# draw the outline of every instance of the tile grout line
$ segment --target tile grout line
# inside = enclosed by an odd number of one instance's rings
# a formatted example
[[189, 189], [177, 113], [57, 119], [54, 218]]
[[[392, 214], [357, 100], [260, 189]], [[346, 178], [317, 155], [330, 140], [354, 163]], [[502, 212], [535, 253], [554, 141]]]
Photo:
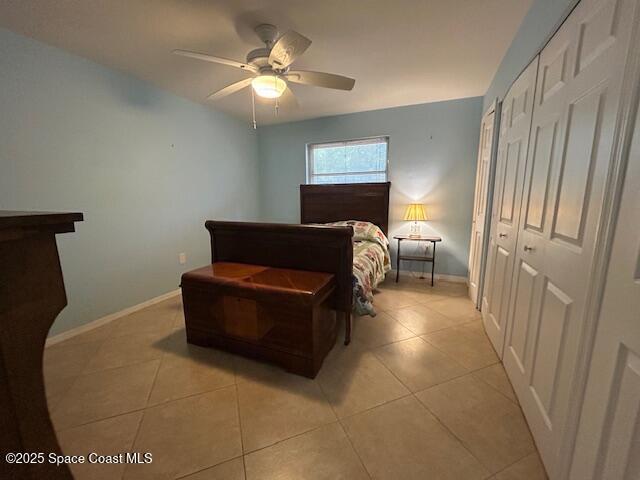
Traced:
[[[79, 374], [74, 377], [66, 393], [58, 403], [58, 407], [49, 413], [52, 414], [64, 401], [74, 385], [81, 377], [85, 377], [121, 368], [131, 367], [154, 361], [159, 361], [158, 368], [156, 372], [144, 407], [100, 418], [60, 429], [53, 428], [57, 432], [61, 432], [95, 423], [101, 421], [110, 419], [144, 410], [149, 407], [148, 402], [160, 369], [162, 358], [168, 353], [163, 350], [157, 358], [146, 359], [114, 367], [109, 367], [94, 371], [86, 372], [86, 368]], [[80, 343], [77, 345], [85, 345], [89, 343], [95, 343], [100, 345], [95, 350], [94, 357], [105, 343], [112, 339], [120, 338], [127, 335], [117, 335], [115, 336], [109, 336], [101, 340]], [[178, 309], [173, 315], [172, 326], [180, 311]], [[53, 348], [64, 347], [63, 344], [57, 344], [46, 348]], [[161, 402], [159, 405], [169, 402]], [[174, 332], [173, 327], [170, 332]], [[76, 338], [82, 335], [81, 333]]]
[[[496, 356], [496, 361], [486, 365], [476, 368], [471, 369], [467, 367], [463, 364], [458, 361], [455, 361], [469, 370], [469, 374], [474, 372], [491, 366], [497, 363], [501, 363], [500, 359]], [[450, 355], [435, 344], [429, 341], [427, 338], [422, 338], [429, 335], [424, 335], [419, 337], [435, 348], [440, 352], [449, 357], [452, 358]]]
[[[369, 345], [360, 341], [356, 338], [352, 339], [361, 344], [365, 350], [369, 351], [386, 346], [398, 343], [415, 338], [420, 338], [420, 337], [429, 334], [417, 334], [397, 320], [395, 318], [391, 317], [394, 321], [398, 323], [404, 328], [408, 330], [413, 336], [392, 341], [380, 344]], [[437, 331], [438, 332], [455, 327], [453, 326], [451, 327], [446, 327]]]
[[[159, 304], [154, 304], [123, 316], [114, 319], [104, 324], [85, 332], [80, 333], [69, 338], [53, 344], [45, 346], [45, 351], [49, 349], [54, 349], [71, 345], [84, 345], [95, 342], [105, 342], [111, 339], [120, 338], [130, 335], [126, 333], [122, 334], [115, 333], [118, 329], [114, 325], [130, 317], [136, 316], [144, 312], [147, 312], [155, 310]], [[102, 328], [112, 327], [115, 331], [111, 333], [101, 340], [96, 340], [80, 341], [81, 337]], [[181, 310], [182, 306], [182, 302], [180, 299], [180, 307], [173, 313], [176, 317]], [[65, 344], [72, 341], [74, 342], [66, 346]], [[171, 299], [168, 299], [161, 302], [162, 303]], [[175, 316], [173, 321], [175, 324]], [[181, 297], [181, 295], [175, 295]]]
[[[142, 415], [135, 433], [133, 439], [131, 448], [133, 449], [135, 446], [143, 423], [145, 418], [149, 400], [155, 384], [162, 362], [163, 354], [159, 359], [155, 374], [151, 386], [147, 395], [147, 398], [145, 404], [145, 408], [141, 409]], [[124, 478], [125, 473], [127, 469], [128, 465], [126, 465], [121, 478]]]
[[[146, 402], [145, 403], [145, 411], [149, 406], [149, 401], [157, 380], [163, 361], [168, 352], [163, 351], [159, 359], [158, 367], [157, 367], [155, 375], [148, 393]], [[178, 310], [175, 311], [172, 319], [171, 326], [170, 335], [173, 334], [175, 322], [178, 314]], [[136, 438], [137, 440], [137, 433]], [[144, 414], [143, 417], [144, 419]]]
[[309, 429], [286, 438], [281, 439], [273, 443], [258, 448], [254, 450], [249, 451], [245, 454], [243, 456], [251, 455], [255, 453], [275, 446], [288, 441], [316, 431], [322, 428], [338, 423], [337, 417], [336, 420], [326, 423], [319, 425]]
[[[67, 428], [58, 430], [54, 428], [54, 432], [56, 433], [80, 427], [106, 420], [138, 412], [142, 412], [142, 417], [141, 417], [132, 440], [129, 450], [133, 449], [136, 443], [145, 415], [146, 410], [149, 406], [148, 403], [160, 370], [163, 358], [166, 354], [166, 352], [162, 352], [161, 356], [157, 359], [148, 360], [143, 362], [136, 362], [133, 364], [125, 365], [124, 367], [146, 363], [153, 361], [158, 361], [158, 365], [155, 372], [153, 380], [146, 399], [145, 406], [142, 408], [129, 411], [83, 423], [78, 425], [74, 425]], [[94, 374], [110, 369], [106, 369], [94, 372], [90, 372], [86, 374], [82, 373], [74, 378], [71, 386], [68, 391], [70, 391], [74, 383], [82, 376]], [[117, 336], [113, 337], [108, 337], [102, 340], [98, 349], [96, 349], [96, 353], [110, 338], [120, 338]], [[172, 327], [171, 331], [173, 331], [173, 327], [179, 311], [176, 311], [172, 319]], [[126, 471], [126, 465], [121, 476], [122, 479]], [[116, 368], [123, 368], [121, 367], [113, 367]]]
[[318, 386], [321, 392], [336, 418], [339, 426], [354, 452], [358, 458], [362, 467], [370, 480], [373, 478], [367, 467], [361, 457], [343, 425], [341, 420], [333, 405], [329, 399], [329, 397], [322, 387], [322, 384], [318, 381]]
[[411, 389], [406, 385], [402, 381], [402, 380], [382, 361], [373, 351], [371, 352], [378, 362], [396, 379], [405, 389], [411, 393]]
[[456, 440], [457, 440], [467, 453], [477, 461], [479, 465], [486, 469], [489, 474], [486, 478], [487, 479], [496, 474], [491, 472], [491, 470], [472, 452], [467, 444], [460, 438], [430, 409], [422, 402], [420, 400], [415, 393], [411, 395], [413, 395], [416, 400], [441, 426], [445, 430]]
[[[427, 340], [422, 337], [437, 333], [441, 333], [445, 330], [468, 325], [478, 320], [472, 320], [440, 329], [431, 332], [419, 334], [414, 332], [408, 327], [404, 325], [401, 321], [390, 315], [389, 316], [396, 322], [413, 334], [413, 336], [405, 338], [371, 346], [355, 339], [354, 340], [361, 344], [366, 351], [372, 351], [375, 349], [398, 343], [415, 338], [420, 338], [436, 348], [437, 347]], [[443, 351], [438, 348], [438, 349], [441, 353], [447, 353]], [[448, 358], [452, 358], [451, 356], [447, 354]], [[388, 311], [384, 313], [389, 314]], [[485, 368], [484, 366], [479, 368]]]
[[[146, 412], [149, 407], [149, 401], [154, 388], [156, 383], [157, 378], [159, 374], [163, 359], [167, 353], [163, 351], [158, 360], [158, 365], [150, 388], [146, 398], [145, 406], [142, 410], [142, 416], [138, 425], [135, 435], [133, 439], [131, 448], [133, 449], [135, 446], [143, 423], [146, 415]], [[171, 332], [173, 332], [173, 327], [175, 323], [175, 319], [177, 316], [177, 311], [172, 319], [172, 325]], [[125, 478], [124, 477], [127, 467], [125, 467], [121, 478]]]
[[[132, 439], [130, 445], [127, 450], [128, 452], [132, 451], [135, 445], [135, 440], [136, 440], [140, 430], [144, 417], [144, 412], [143, 412], [138, 423], [135, 434]], [[120, 479], [123, 479], [126, 471], [127, 469], [128, 464], [125, 464], [121, 474]]]
[[459, 326], [463, 326], [474, 322], [475, 320], [445, 327], [431, 331], [423, 333], [416, 333], [408, 327], [401, 322], [400, 320], [395, 320], [399, 323], [405, 328], [413, 333], [414, 333], [414, 335], [418, 337], [427, 336], [433, 334], [440, 333], [446, 330], [454, 328]]
[[[366, 350], [365, 353], [369, 353], [373, 355], [376, 360], [400, 383], [410, 394], [412, 390], [400, 380], [378, 357], [372, 350]], [[379, 405], [378, 406], [382, 405], [391, 401], [406, 397], [407, 395], [391, 400], [386, 401]], [[323, 392], [324, 394], [324, 391], [318, 381], [318, 384]], [[350, 415], [349, 416], [345, 416], [342, 418], [347, 418], [354, 415]], [[336, 414], [337, 419], [341, 418]], [[331, 407], [331, 403], [329, 402], [329, 403]], [[375, 408], [374, 406], [370, 408]], [[362, 411], [369, 410], [367, 409]], [[417, 337], [412, 337], [415, 338]], [[409, 339], [404, 339], [407, 340]], [[395, 343], [397, 342], [392, 342]], [[362, 412], [357, 412], [360, 413]]]
[[[517, 400], [517, 396], [515, 401], [500, 390], [499, 389], [482, 378], [475, 375], [478, 372], [494, 366], [499, 364], [503, 368], [505, 367], [501, 360], [496, 363], [485, 367], [474, 370], [470, 372], [474, 377], [490, 387], [495, 391], [501, 394], [505, 398], [515, 405], [520, 407], [520, 403]], [[510, 388], [513, 389], [510, 383], [509, 384]]]
[[344, 426], [340, 417], [337, 413], [327, 394], [319, 381], [316, 382], [321, 392], [335, 416], [338, 424], [343, 432], [355, 454], [363, 468], [370, 480], [373, 478], [371, 474], [365, 465], [364, 461], [355, 447]]
[[[204, 391], [189, 394], [180, 397], [174, 398], [155, 404], [139, 408], [97, 419], [86, 422], [61, 429], [56, 429], [56, 431], [61, 432], [66, 431], [70, 429], [88, 425], [102, 421], [115, 418], [121, 416], [130, 414], [165, 405], [170, 403], [205, 394], [231, 387], [233, 384], [229, 384]], [[159, 359], [149, 361], [158, 361]]]
[[404, 399], [414, 394], [410, 390], [407, 394], [400, 396], [396, 398], [390, 399], [383, 402], [374, 406], [372, 406], [358, 412], [355, 412], [338, 418], [339, 421], [346, 420], [356, 416], [362, 414], [366, 413], [379, 407], [381, 407], [396, 401], [399, 400]]
[[238, 417], [238, 423], [240, 440], [242, 457], [243, 472], [243, 476], [245, 480], [246, 480], [247, 474], [244, 443], [243, 434], [241, 415], [240, 408], [240, 397], [238, 389], [238, 385], [236, 379], [236, 373], [235, 362], [233, 362], [234, 374], [234, 385], [236, 400], [236, 409]]
[[[432, 387], [413, 393], [413, 395], [416, 399], [447, 431], [451, 433], [475, 459], [485, 468], [490, 471], [489, 467], [485, 465], [482, 461], [473, 454], [465, 441], [460, 438], [441, 420], [437, 414], [433, 411], [417, 397], [417, 394], [427, 390]], [[488, 479], [512, 466], [523, 459], [534, 453], [539, 454], [538, 450], [534, 442], [533, 444], [534, 450], [517, 459], [512, 463], [497, 471], [492, 473], [486, 478]], [[530, 432], [529, 424], [525, 422], [527, 428]], [[470, 375], [477, 378], [471, 374], [474, 372], [471, 372], [466, 375]], [[478, 380], [486, 384], [487, 383], [478, 378]], [[523, 419], [525, 415], [521, 412]], [[461, 378], [460, 376], [455, 378]]]
[[[523, 460], [528, 457], [535, 454], [535, 455], [539, 456], [539, 452], [538, 451], [534, 444], [534, 451], [531, 452], [518, 459], [512, 463], [506, 466], [493, 474], [494, 476], [504, 472], [515, 465]], [[546, 473], [546, 468], [545, 470], [545, 475]]]
[[369, 478], [371, 480], [373, 479], [373, 477], [359, 453], [354, 444], [342, 422], [338, 417], [338, 423], [346, 438], [350, 445], [360, 462], [365, 472]]
[[[42, 361], [42, 372], [43, 382], [45, 389], [45, 398], [49, 412], [49, 416], [52, 424], [53, 424], [52, 415], [63, 403], [72, 390], [73, 387], [81, 376], [83, 376], [82, 372], [84, 369], [78, 374], [72, 377], [72, 380], [69, 386], [61, 397], [56, 406], [53, 410], [49, 410], [49, 403], [46, 397], [46, 384], [45, 365], [45, 361], [44, 354], [47, 348], [43, 352]], [[99, 342], [98, 348], [96, 348], [91, 358], [92, 358], [102, 346], [107, 339], [95, 341], [97, 345]], [[87, 345], [85, 343], [78, 345]], [[54, 348], [55, 344], [54, 346], [48, 348]], [[92, 342], [86, 342], [89, 343], [94, 343]], [[54, 428], [55, 431], [55, 425]]]
[[150, 358], [142, 360], [133, 361], [133, 362], [117, 366], [108, 367], [97, 370], [79, 374], [77, 378], [90, 376], [118, 369], [136, 366], [153, 361], [158, 361], [162, 359], [166, 352], [161, 352], [159, 356], [154, 358]]
[[[243, 457], [243, 455], [239, 455], [228, 459], [206, 467], [186, 474], [176, 477], [175, 476], [173, 480], [180, 480], [185, 479], [193, 475], [195, 475], [210, 469], [214, 468], [223, 464]], [[246, 473], [245, 475], [245, 480], [246, 480]]]
[[[310, 379], [318, 388], [326, 403], [334, 414], [335, 420], [320, 425], [296, 434], [286, 438], [281, 439], [275, 442], [245, 453], [243, 444], [243, 457], [273, 446], [291, 439], [304, 435], [337, 422], [338, 418], [334, 411], [332, 406], [319, 383], [319, 382], [314, 379]], [[237, 393], [238, 410], [240, 419], [240, 407], [239, 396]], [[239, 385], [236, 381], [236, 392]], [[234, 361], [234, 373], [236, 366]], [[244, 383], [251, 381], [246, 379]], [[258, 379], [254, 379], [254, 381], [261, 381]], [[245, 471], [245, 479], [246, 477], [246, 469]], [[244, 458], [243, 463], [244, 465]]]
[[[94, 358], [99, 352], [100, 350], [108, 341], [129, 336], [132, 334], [116, 334], [112, 333], [103, 339], [99, 340], [92, 340], [84, 342], [74, 343], [66, 346], [64, 341], [47, 347], [43, 351], [54, 350], [71, 346], [87, 345], [94, 342], [97, 346], [94, 352], [90, 358]], [[103, 368], [93, 371], [86, 371], [89, 365], [89, 361], [79, 374], [75, 375], [76, 378], [115, 369], [143, 363], [150, 361], [159, 359], [166, 352], [161, 352], [160, 357], [136, 361], [122, 365], [114, 366]], [[133, 335], [150, 335], [159, 334], [158, 332], [138, 332]], [[178, 313], [176, 311], [172, 320], [172, 326]], [[76, 339], [87, 333], [80, 334], [71, 338]], [[176, 329], [172, 328], [166, 329], [172, 333]], [[128, 317], [122, 317], [123, 320]], [[98, 328], [106, 327], [106, 325]], [[140, 310], [141, 312], [145, 310]]]
[[256, 449], [231, 458], [222, 461], [212, 465], [206, 467], [200, 470], [193, 472], [187, 474], [176, 478], [176, 480], [184, 478], [189, 476], [220, 465], [239, 458], [243, 458], [243, 466], [245, 469], [245, 480], [246, 478], [246, 468], [244, 462], [244, 457], [251, 454], [273, 447], [279, 444], [315, 431], [328, 426], [339, 423], [337, 418], [336, 420], [313, 428], [286, 438], [277, 441], [273, 443]]
[[[457, 361], [447, 353], [442, 351], [424, 339], [418, 336], [408, 339], [409, 340], [416, 338], [426, 343], [427, 345], [432, 347], [444, 356], [444, 357], [463, 369], [465, 373], [452, 377], [446, 380], [440, 381], [428, 387], [418, 390], [420, 391], [425, 390], [432, 387], [449, 381], [462, 376], [473, 373], [474, 370], [471, 370]], [[388, 344], [383, 346], [378, 347], [370, 352], [386, 367], [390, 370], [390, 367], [387, 366], [383, 360], [374, 350], [394, 344]], [[396, 376], [396, 377], [408, 390], [413, 391], [408, 385], [404, 384], [400, 378]], [[399, 342], [393, 342], [396, 343], [401, 343]]]
[[[317, 426], [305, 431], [277, 441], [273, 443], [225, 460], [219, 462], [213, 465], [208, 466], [202, 469], [176, 478], [175, 480], [178, 480], [203, 471], [223, 464], [236, 459], [250, 455], [275, 446], [288, 441], [305, 435], [335, 424], [341, 426], [340, 421], [337, 417], [336, 420]], [[246, 478], [246, 469], [245, 471], [245, 480]], [[244, 465], [244, 459], [243, 461], [243, 467]]]
[[53, 421], [53, 414], [63, 403], [72, 390], [73, 387], [77, 381], [80, 377], [80, 375], [76, 375], [78, 376], [73, 377], [68, 389], [66, 391], [61, 397], [54, 409], [49, 409], [49, 402], [46, 396], [46, 381], [44, 381], [45, 385], [45, 399], [47, 404], [47, 408], [49, 411], [49, 417], [51, 422], [54, 427], [55, 432], [55, 425]]
[[[409, 394], [414, 394], [413, 390], [400, 379], [382, 360], [373, 350], [370, 352], [391, 375], [406, 389], [411, 393]], [[450, 359], [465, 369], [467, 368], [463, 365], [459, 364], [448, 355], [441, 351], [445, 357]], [[431, 386], [435, 386], [453, 380], [453, 378], [440, 382]], [[418, 338], [423, 341], [430, 345], [432, 344], [417, 336], [412, 338]], [[467, 372], [464, 374], [460, 375], [454, 378], [458, 378], [471, 373], [472, 372]], [[375, 347], [380, 349], [382, 347]], [[405, 397], [399, 397], [400, 399]], [[400, 343], [398, 342], [392, 342], [395, 343]], [[408, 338], [404, 340], [409, 340]], [[426, 388], [431, 388], [430, 386]], [[436, 350], [440, 351], [439, 349]]]

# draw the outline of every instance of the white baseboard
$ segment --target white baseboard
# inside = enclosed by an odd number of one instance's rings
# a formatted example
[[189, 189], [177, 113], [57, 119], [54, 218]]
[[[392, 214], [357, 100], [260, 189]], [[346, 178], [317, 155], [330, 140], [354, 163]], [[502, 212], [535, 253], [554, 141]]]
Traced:
[[[182, 292], [179, 288], [141, 303], [103, 317], [53, 336], [47, 338], [45, 346], [51, 346], [78, 335], [92, 330], [107, 324], [115, 320], [131, 314], [148, 307], [178, 295]], [[468, 283], [467, 277], [447, 274], [435, 274], [435, 279], [458, 283]], [[390, 270], [387, 275], [393, 275], [395, 278], [395, 270]], [[430, 278], [430, 274], [425, 274], [425, 278]], [[407, 272], [405, 273], [418, 274], [415, 272]]]
[[92, 330], [107, 324], [115, 320], [131, 314], [148, 307], [176, 296], [182, 292], [179, 288], [138, 304], [100, 318], [83, 325], [71, 329], [56, 335], [47, 338], [45, 345], [47, 347]]
[[464, 276], [453, 275], [445, 274], [435, 274], [435, 279], [438, 280], [442, 280], [455, 283], [461, 283], [468, 284], [468, 277]]
[[[456, 283], [461, 283], [468, 284], [468, 277], [464, 276], [445, 274], [440, 274], [436, 273], [433, 278], [436, 280], [441, 280]], [[416, 278], [423, 273], [418, 272], [403, 270], [405, 271], [401, 271], [401, 276], [409, 274]], [[392, 275], [395, 279], [396, 270], [390, 270], [387, 274], [387, 276]], [[430, 272], [424, 272], [424, 278], [430, 280]]]

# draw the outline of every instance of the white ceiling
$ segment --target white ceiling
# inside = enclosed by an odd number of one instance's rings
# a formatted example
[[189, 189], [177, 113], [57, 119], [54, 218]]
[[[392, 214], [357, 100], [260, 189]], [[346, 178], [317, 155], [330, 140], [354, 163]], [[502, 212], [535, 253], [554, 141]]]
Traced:
[[[413, 104], [484, 95], [532, 0], [223, 0], [0, 0], [0, 26], [75, 53], [101, 64], [124, 71], [184, 97], [203, 103], [211, 92], [246, 77], [247, 73], [236, 69], [171, 55], [175, 48], [194, 50], [243, 61], [249, 50], [263, 46], [251, 29], [259, 23], [273, 23], [282, 31], [294, 28], [314, 42], [295, 64], [295, 68], [343, 74], [357, 79], [354, 91], [344, 92], [292, 84], [299, 103], [298, 109], [281, 109], [277, 119], [270, 104], [259, 105], [258, 122], [264, 124]], [[250, 117], [250, 92], [244, 90], [215, 103], [215, 107], [248, 121]]]

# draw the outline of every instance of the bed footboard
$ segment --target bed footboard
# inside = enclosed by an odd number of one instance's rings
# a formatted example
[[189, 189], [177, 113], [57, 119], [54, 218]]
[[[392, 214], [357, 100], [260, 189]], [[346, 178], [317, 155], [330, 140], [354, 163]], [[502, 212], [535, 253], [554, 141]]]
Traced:
[[354, 230], [350, 227], [337, 227], [306, 225], [294, 225], [271, 223], [231, 222], [223, 221], [206, 221], [205, 226], [210, 233], [211, 241], [212, 262], [232, 262], [253, 264], [284, 268], [331, 273], [335, 275], [336, 287], [333, 306], [339, 315], [344, 315], [347, 327], [346, 344], [350, 336], [350, 319], [352, 306], [353, 284], [352, 275], [353, 255], [352, 238]]

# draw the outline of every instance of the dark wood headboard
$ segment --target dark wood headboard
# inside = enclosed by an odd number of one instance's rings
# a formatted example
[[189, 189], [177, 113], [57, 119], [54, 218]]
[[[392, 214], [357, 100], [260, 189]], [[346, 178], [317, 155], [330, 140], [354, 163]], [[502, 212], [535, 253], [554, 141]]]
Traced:
[[302, 224], [317, 223], [326, 223], [345, 220], [358, 220], [371, 222], [378, 226], [384, 233], [388, 235], [389, 198], [390, 182], [383, 183], [329, 184], [300, 184], [300, 208]]
[[353, 286], [352, 275], [353, 253], [352, 241], [353, 231], [351, 227], [336, 227], [266, 223], [215, 221], [206, 221], [205, 226], [210, 233], [211, 241], [212, 262], [233, 262], [303, 270], [325, 272], [334, 274], [337, 283], [334, 298], [334, 309], [347, 314], [351, 312]]

